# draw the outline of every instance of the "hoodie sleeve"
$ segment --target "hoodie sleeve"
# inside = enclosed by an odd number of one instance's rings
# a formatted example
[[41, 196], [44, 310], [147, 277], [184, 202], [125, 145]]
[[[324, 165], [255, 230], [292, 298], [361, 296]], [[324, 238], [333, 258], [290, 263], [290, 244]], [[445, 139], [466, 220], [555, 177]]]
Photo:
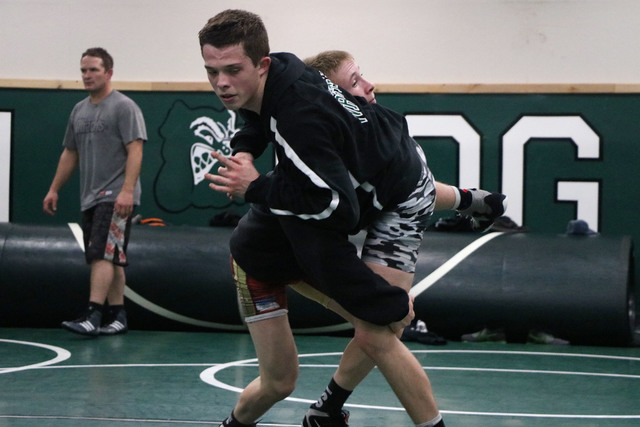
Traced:
[[294, 122], [270, 118], [270, 128], [278, 156], [278, 163], [271, 174], [262, 176], [251, 184], [245, 196], [247, 201], [267, 205], [273, 214], [287, 216], [295, 216], [301, 219], [317, 221], [319, 225], [343, 231], [352, 231], [359, 221], [360, 213], [355, 181], [351, 175], [343, 157], [341, 151], [349, 134], [338, 120], [326, 120], [327, 113], [314, 106], [307, 107], [309, 111], [300, 111], [306, 107], [297, 106], [295, 117], [302, 119]]
[[246, 112], [241, 111], [241, 115], [245, 121], [244, 126], [232, 137], [230, 144], [234, 155], [240, 152], [247, 152], [253, 155], [254, 160], [255, 159], [262, 155], [267, 147], [269, 142], [264, 136], [261, 130], [259, 120]]

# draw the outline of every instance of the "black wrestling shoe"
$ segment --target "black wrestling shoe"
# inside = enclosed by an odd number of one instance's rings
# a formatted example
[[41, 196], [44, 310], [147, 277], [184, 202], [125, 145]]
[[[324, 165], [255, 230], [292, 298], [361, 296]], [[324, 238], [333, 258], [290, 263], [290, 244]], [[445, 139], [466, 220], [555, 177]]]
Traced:
[[108, 335], [125, 334], [128, 330], [127, 318], [126, 313], [124, 309], [120, 309], [114, 319], [104, 326], [100, 328], [99, 335]]
[[60, 325], [65, 329], [78, 334], [89, 336], [97, 336], [100, 332], [100, 325], [102, 317], [102, 312], [95, 310], [86, 314], [82, 317], [73, 321], [65, 321]]
[[332, 416], [325, 412], [320, 411], [316, 409], [310, 408], [303, 419], [302, 427], [349, 427], [348, 420], [350, 415], [349, 411], [343, 409], [339, 416]]

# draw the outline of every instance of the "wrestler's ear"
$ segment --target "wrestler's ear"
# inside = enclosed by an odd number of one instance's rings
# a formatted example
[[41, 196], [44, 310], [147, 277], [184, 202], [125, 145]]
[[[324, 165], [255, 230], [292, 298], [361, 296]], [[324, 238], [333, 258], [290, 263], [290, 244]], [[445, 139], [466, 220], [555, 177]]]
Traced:
[[271, 58], [268, 56], [264, 56], [259, 62], [258, 66], [260, 74], [267, 72], [269, 67], [271, 63]]

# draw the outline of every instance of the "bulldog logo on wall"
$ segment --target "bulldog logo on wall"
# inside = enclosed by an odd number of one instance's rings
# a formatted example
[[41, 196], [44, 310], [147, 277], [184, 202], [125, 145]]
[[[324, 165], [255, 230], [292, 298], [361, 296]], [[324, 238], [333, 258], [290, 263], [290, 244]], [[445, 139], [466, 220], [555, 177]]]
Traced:
[[158, 205], [169, 212], [182, 212], [190, 208], [223, 208], [229, 206], [229, 200], [224, 194], [216, 193], [209, 188], [204, 176], [213, 169], [217, 162], [211, 155], [212, 150], [229, 157], [231, 153], [230, 141], [239, 129], [236, 123], [236, 113], [222, 108], [202, 107], [192, 108], [179, 99], [173, 104], [159, 130], [162, 141], [161, 155], [162, 163], [154, 183], [154, 196]]

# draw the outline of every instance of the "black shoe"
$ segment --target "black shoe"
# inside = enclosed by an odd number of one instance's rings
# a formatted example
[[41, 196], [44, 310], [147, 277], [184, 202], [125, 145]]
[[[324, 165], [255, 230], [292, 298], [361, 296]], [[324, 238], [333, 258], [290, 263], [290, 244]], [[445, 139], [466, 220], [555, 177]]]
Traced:
[[248, 425], [247, 424], [243, 424], [236, 420], [232, 414], [219, 425], [219, 427], [235, 427], [242, 426], [253, 427], [257, 427], [257, 423], [253, 423]]
[[432, 332], [421, 332], [414, 329], [406, 328], [403, 332], [401, 337], [401, 341], [408, 342], [412, 341], [417, 342], [428, 345], [443, 345], [447, 344], [447, 340], [444, 338]]
[[125, 334], [128, 330], [127, 318], [126, 313], [124, 309], [120, 309], [114, 319], [108, 322], [105, 326], [101, 327], [99, 331], [100, 335], [108, 335]]
[[415, 325], [408, 326], [404, 329], [401, 337], [401, 341], [408, 342], [413, 341], [418, 342], [429, 345], [444, 345], [448, 342], [443, 338], [434, 333], [427, 330], [426, 325], [423, 320], [418, 320]]
[[61, 325], [63, 328], [75, 333], [88, 336], [97, 336], [100, 332], [100, 325], [102, 317], [102, 313], [98, 310], [94, 310], [82, 317], [73, 321], [64, 321]]
[[303, 419], [302, 427], [349, 427], [348, 420], [350, 415], [349, 411], [342, 409], [340, 415], [336, 416], [332, 416], [325, 412], [320, 411], [316, 409], [310, 408]]
[[490, 227], [496, 219], [504, 215], [507, 207], [507, 199], [506, 195], [499, 193], [490, 193], [484, 190], [477, 189], [464, 190], [471, 192], [472, 198], [472, 203], [467, 209], [457, 211], [462, 214], [469, 215], [473, 218], [473, 229], [479, 231], [485, 231]]

